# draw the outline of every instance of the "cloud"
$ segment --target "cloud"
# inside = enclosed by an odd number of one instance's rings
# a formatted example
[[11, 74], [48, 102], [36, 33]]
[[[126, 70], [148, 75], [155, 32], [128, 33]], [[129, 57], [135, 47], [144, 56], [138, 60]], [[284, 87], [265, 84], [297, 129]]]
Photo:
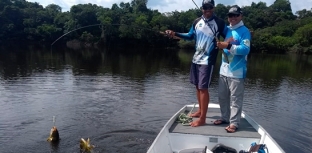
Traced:
[[297, 1], [291, 0], [293, 1], [289, 1], [291, 2], [291, 6], [292, 10], [294, 13], [298, 11], [299, 10], [304, 10], [302, 9], [311, 10], [312, 12], [312, 0], [305, 0], [305, 2], [299, 2], [299, 0]]
[[[255, 1], [256, 0], [242, 0], [244, 1], [240, 0], [235, 0], [235, 3], [240, 6], [249, 6], [253, 3], [252, 2], [256, 3], [261, 2], [259, 0]], [[275, 0], [263, 0], [265, 1], [262, 0], [262, 2], [265, 2], [267, 7], [268, 6], [269, 6], [273, 4]]]

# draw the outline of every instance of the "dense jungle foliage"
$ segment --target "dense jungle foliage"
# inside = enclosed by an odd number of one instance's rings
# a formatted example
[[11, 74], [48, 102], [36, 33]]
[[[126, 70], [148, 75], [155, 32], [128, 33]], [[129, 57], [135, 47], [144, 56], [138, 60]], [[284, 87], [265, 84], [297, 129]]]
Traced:
[[[44, 7], [38, 3], [28, 2], [25, 0], [0, 0], [0, 44], [3, 45], [20, 43], [55, 44], [62, 44], [75, 41], [83, 42], [87, 45], [102, 45], [135, 46], [142, 45], [154, 47], [173, 47], [178, 46], [184, 48], [193, 47], [192, 43], [188, 43], [182, 40], [181, 41], [169, 40], [158, 32], [168, 29], [180, 32], [188, 32], [193, 21], [202, 14], [200, 10], [195, 7], [183, 12], [176, 11], [161, 13], [157, 10], [152, 10], [146, 7], [148, 0], [133, 0], [129, 3], [112, 4], [111, 8], [106, 8], [92, 4], [80, 4], [72, 6], [69, 11], [63, 12], [60, 6], [53, 4]], [[243, 6], [244, 17], [243, 20], [246, 26], [253, 32], [252, 45], [252, 52], [284, 53], [290, 51], [300, 53], [312, 53], [312, 10], [300, 10], [293, 14], [289, 0], [276, 0], [271, 6], [267, 6], [265, 2], [253, 3], [249, 6]], [[214, 10], [217, 16], [227, 21], [227, 13], [230, 6], [226, 6], [222, 4], [218, 4]]]

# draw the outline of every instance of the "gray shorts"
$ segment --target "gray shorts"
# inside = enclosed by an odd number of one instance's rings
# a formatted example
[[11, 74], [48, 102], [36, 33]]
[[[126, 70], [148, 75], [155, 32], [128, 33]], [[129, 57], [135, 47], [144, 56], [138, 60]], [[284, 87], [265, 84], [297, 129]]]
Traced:
[[190, 82], [196, 86], [200, 89], [208, 89], [211, 82], [211, 79], [213, 71], [213, 65], [201, 65], [192, 63], [190, 71]]

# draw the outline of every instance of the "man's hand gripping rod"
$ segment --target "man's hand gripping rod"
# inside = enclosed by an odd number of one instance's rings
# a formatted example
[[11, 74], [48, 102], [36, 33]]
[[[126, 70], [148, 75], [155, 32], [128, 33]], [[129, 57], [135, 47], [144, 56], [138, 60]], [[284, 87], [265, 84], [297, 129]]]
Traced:
[[[225, 58], [227, 64], [228, 63], [229, 63], [228, 57], [225, 53], [223, 49], [222, 48], [222, 53]], [[219, 42], [219, 39], [215, 36], [216, 41]]]

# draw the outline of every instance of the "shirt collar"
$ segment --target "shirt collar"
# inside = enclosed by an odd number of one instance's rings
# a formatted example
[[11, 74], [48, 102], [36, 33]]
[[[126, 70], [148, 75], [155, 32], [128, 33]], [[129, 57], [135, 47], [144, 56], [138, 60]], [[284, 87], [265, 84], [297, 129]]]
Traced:
[[229, 27], [232, 31], [233, 30], [238, 28], [244, 25], [243, 21], [241, 20], [240, 22], [233, 26], [230, 24]]
[[202, 15], [201, 18], [206, 22], [208, 22], [214, 19], [215, 15], [214, 14], [209, 18], [208, 19], [206, 18]]

